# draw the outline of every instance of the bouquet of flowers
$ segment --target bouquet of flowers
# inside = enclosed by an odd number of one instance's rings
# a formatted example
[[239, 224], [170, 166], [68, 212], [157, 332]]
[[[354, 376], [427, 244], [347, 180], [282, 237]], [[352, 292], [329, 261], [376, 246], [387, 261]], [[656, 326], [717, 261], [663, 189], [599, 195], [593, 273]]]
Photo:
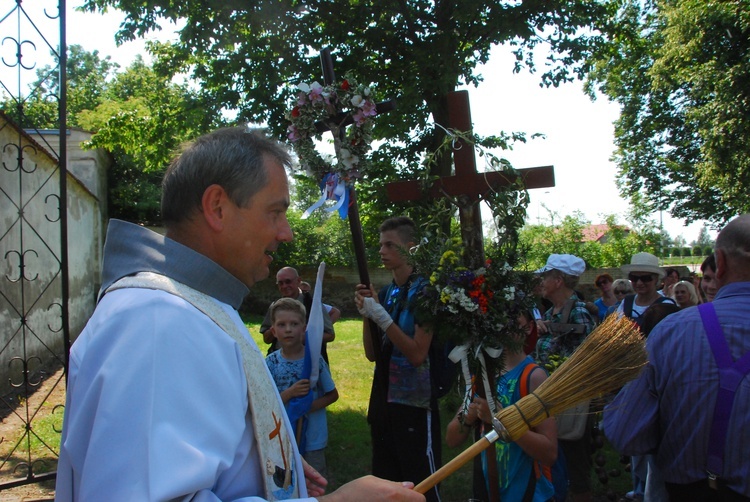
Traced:
[[[468, 347], [470, 365], [473, 373], [478, 369], [478, 354], [482, 351], [492, 354], [505, 347], [520, 347], [523, 342], [521, 336], [522, 330], [516, 322], [521, 311], [533, 308], [532, 296], [533, 278], [531, 273], [516, 270], [506, 261], [488, 259], [482, 267], [472, 270], [462, 264], [461, 252], [462, 244], [460, 239], [434, 239], [435, 245], [426, 240], [410, 251], [410, 260], [418, 272], [424, 274], [429, 280], [415, 300], [415, 319], [422, 325], [429, 326], [437, 339]], [[501, 361], [495, 361], [493, 365], [501, 364]]]

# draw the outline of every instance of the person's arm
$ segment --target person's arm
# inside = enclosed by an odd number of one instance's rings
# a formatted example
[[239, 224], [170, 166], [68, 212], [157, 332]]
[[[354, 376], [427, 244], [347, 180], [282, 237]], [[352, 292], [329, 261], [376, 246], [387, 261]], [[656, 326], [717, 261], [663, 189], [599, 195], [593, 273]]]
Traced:
[[362, 502], [425, 502], [425, 496], [413, 490], [414, 484], [410, 482], [398, 482], [388, 481], [372, 476], [364, 476], [344, 485], [331, 494], [318, 497], [318, 502], [349, 502], [353, 501]]
[[[551, 466], [555, 463], [558, 454], [557, 450], [558, 446], [557, 439], [557, 426], [554, 418], [548, 418], [520, 437], [516, 442], [524, 451], [526, 454], [545, 465]], [[529, 391], [533, 392], [541, 383], [547, 379], [546, 373], [540, 369], [536, 369], [530, 374]]]
[[459, 446], [468, 438], [477, 422], [479, 405], [473, 401], [469, 406], [467, 412], [463, 417], [463, 424], [460, 415], [460, 411], [456, 414], [448, 425], [446, 429], [445, 441], [447, 446], [453, 448]]
[[260, 333], [263, 335], [263, 339], [266, 344], [270, 344], [275, 340], [274, 331], [272, 325], [270, 313], [270, 307], [266, 313], [259, 329]]
[[616, 396], [612, 402], [605, 407], [603, 415], [603, 429], [606, 436], [617, 451], [626, 455], [640, 455], [653, 452], [659, 444], [659, 398], [654, 385], [654, 367], [649, 363], [636, 379], [626, 384]]
[[[355, 295], [355, 302], [361, 314], [365, 317], [365, 321], [369, 318], [376, 322], [390, 340], [405, 356], [412, 366], [419, 366], [426, 360], [433, 335], [431, 331], [416, 324], [414, 338], [409, 337], [391, 318], [389, 313], [381, 306], [372, 286], [368, 288], [360, 284]], [[365, 347], [365, 351], [369, 360], [374, 360], [368, 353], [368, 349], [372, 352], [372, 341], [368, 336], [370, 328], [366, 321], [363, 330], [363, 340]]]
[[321, 308], [322, 312], [323, 326], [323, 341], [326, 343], [334, 341], [335, 337], [335, 331], [330, 317], [327, 312], [326, 308], [322, 304]]
[[333, 390], [314, 400], [313, 401], [310, 408], [310, 412], [312, 412], [325, 408], [338, 400], [339, 396], [337, 389], [333, 389]]
[[328, 312], [330, 318], [332, 323], [336, 323], [340, 318], [341, 316], [341, 312], [337, 307], [333, 306], [331, 306], [331, 308]]
[[310, 389], [310, 381], [307, 379], [300, 379], [292, 385], [283, 391], [280, 392], [280, 395], [284, 404], [286, 404], [292, 399], [296, 397], [304, 397], [309, 393]]
[[407, 358], [412, 365], [416, 367], [421, 365], [427, 357], [433, 335], [431, 331], [415, 324], [415, 333], [414, 338], [409, 338], [395, 322], [390, 325], [386, 331], [386, 335], [391, 341]]

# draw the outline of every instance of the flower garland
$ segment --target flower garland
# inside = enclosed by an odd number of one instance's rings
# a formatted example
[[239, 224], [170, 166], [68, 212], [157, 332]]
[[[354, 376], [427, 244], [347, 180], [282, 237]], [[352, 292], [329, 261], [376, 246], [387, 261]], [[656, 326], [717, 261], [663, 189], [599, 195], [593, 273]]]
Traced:
[[[324, 86], [315, 81], [311, 84], [303, 83], [297, 86], [296, 104], [285, 114], [290, 123], [286, 134], [292, 145], [302, 167], [319, 181], [331, 174], [335, 174], [345, 182], [358, 177], [367, 170], [367, 154], [371, 148], [373, 119], [377, 114], [376, 104], [372, 97], [372, 88], [359, 83], [348, 74], [342, 82]], [[323, 158], [317, 151], [312, 138], [322, 139], [322, 134], [316, 127], [316, 123], [324, 123], [333, 134], [336, 157], [335, 165]], [[347, 128], [343, 122], [350, 115], [354, 122]], [[340, 133], [342, 127], [346, 129], [343, 141]]]

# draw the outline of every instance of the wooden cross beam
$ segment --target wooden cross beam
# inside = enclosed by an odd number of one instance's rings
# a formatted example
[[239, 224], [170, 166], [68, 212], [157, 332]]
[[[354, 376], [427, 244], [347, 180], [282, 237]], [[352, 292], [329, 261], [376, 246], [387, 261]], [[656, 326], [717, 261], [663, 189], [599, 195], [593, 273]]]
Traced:
[[[507, 172], [493, 172], [481, 173], [477, 172], [474, 147], [459, 138], [453, 151], [455, 175], [437, 179], [425, 194], [430, 197], [450, 196], [459, 200], [459, 215], [462, 237], [466, 252], [467, 267], [478, 268], [484, 264], [483, 234], [479, 203], [483, 194], [510, 185], [519, 175], [528, 189], [551, 187], [555, 185], [553, 165], [517, 170], [518, 174]], [[462, 132], [472, 130], [468, 91], [456, 91], [447, 94], [449, 127]], [[417, 179], [386, 184], [388, 198], [396, 203], [424, 198], [422, 183]]]

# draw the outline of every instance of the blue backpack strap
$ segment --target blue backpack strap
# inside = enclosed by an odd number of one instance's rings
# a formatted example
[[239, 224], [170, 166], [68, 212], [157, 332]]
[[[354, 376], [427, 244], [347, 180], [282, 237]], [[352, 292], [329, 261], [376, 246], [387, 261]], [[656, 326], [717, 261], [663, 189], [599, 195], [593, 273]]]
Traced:
[[743, 379], [750, 371], [750, 351], [735, 362], [732, 356], [712, 303], [705, 303], [698, 306], [703, 324], [719, 373], [719, 387], [709, 439], [707, 467], [710, 480], [714, 480], [722, 474], [723, 470], [725, 448], [729, 422], [734, 401], [736, 390]]

